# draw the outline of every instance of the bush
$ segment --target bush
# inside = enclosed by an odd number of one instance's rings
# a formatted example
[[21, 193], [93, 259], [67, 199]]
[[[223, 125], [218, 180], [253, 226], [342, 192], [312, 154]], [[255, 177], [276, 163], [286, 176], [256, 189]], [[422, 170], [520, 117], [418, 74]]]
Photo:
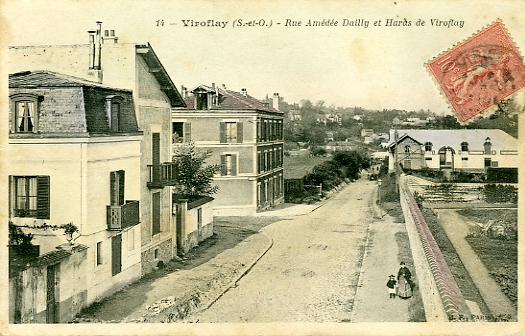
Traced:
[[489, 203], [507, 203], [509, 202], [513, 203], [517, 203], [517, 188], [511, 185], [507, 185], [487, 184], [484, 188], [484, 194], [485, 200]]

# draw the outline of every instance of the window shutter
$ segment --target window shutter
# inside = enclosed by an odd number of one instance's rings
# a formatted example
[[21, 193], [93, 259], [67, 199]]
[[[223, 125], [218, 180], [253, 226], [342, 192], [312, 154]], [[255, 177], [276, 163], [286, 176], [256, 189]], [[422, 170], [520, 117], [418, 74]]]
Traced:
[[237, 155], [231, 155], [231, 174], [232, 176], [236, 176], [237, 174]]
[[119, 170], [118, 173], [119, 180], [118, 185], [118, 205], [123, 205], [125, 201], [124, 202], [125, 183], [125, 171], [123, 170]]
[[117, 199], [116, 194], [117, 196], [116, 188], [117, 176], [117, 172], [113, 171], [114, 172], [110, 172], [110, 204], [112, 205], [116, 205]]
[[50, 219], [50, 176], [37, 176], [37, 218], [42, 219]]
[[14, 205], [16, 204], [15, 197], [16, 193], [14, 187], [15, 189], [14, 177], [10, 175], [9, 178], [9, 197], [8, 201], [9, 203], [8, 207], [9, 211], [9, 218], [15, 217], [14, 216]]
[[191, 140], [191, 123], [189, 122], [185, 122], [184, 125], [184, 142], [190, 142]]
[[221, 155], [221, 175], [224, 176], [227, 174], [226, 159], [226, 155]]
[[220, 143], [226, 143], [226, 123], [224, 122], [220, 122]]
[[237, 126], [237, 143], [242, 143], [243, 141], [243, 124], [242, 122], [238, 122], [236, 126]]

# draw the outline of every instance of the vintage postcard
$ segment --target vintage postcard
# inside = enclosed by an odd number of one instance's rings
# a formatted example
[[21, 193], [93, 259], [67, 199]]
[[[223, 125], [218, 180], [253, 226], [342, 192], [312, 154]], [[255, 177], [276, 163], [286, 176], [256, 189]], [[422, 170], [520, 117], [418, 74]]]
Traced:
[[484, 1], [378, 1], [340, 0], [249, 1], [167, 0], [147, 1], [59, 0], [55, 1], [7, 0], [1, 2], [0, 170], [2, 179], [2, 221], [0, 333], [4, 335], [514, 335], [525, 333], [523, 310], [523, 177], [525, 90], [525, 17], [522, 0]]

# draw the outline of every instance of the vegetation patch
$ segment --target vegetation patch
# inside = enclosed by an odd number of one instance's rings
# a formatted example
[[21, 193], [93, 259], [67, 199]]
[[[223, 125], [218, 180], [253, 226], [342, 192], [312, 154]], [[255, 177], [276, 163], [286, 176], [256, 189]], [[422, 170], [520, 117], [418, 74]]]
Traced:
[[[502, 291], [513, 303], [517, 305], [517, 289], [518, 285], [517, 272], [517, 247], [518, 243], [517, 238], [517, 210], [513, 209], [465, 209], [457, 212], [461, 215], [466, 217], [472, 221], [484, 224], [485, 226], [472, 230], [466, 239], [470, 245], [480, 258], [489, 271], [494, 280], [500, 285]], [[487, 218], [494, 218], [493, 223], [488, 223]]]

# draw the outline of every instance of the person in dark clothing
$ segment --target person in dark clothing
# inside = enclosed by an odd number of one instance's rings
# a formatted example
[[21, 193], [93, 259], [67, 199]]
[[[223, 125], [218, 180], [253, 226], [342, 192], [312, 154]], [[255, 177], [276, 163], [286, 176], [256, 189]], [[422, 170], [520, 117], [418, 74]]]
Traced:
[[390, 275], [389, 278], [389, 280], [386, 285], [388, 288], [390, 298], [395, 298], [396, 294], [396, 286], [397, 282], [394, 275]]
[[397, 276], [398, 284], [397, 294], [402, 298], [406, 299], [412, 296], [412, 291], [414, 287], [414, 284], [411, 280], [412, 275], [410, 271], [406, 266], [404, 262], [401, 262], [399, 271]]

